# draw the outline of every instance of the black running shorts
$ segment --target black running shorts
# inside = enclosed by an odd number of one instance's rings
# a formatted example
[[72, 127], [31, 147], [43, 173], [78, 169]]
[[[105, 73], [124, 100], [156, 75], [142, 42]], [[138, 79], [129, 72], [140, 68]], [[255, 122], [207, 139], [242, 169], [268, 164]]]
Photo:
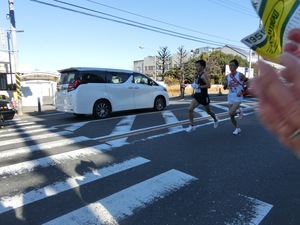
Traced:
[[198, 103], [204, 106], [208, 105], [210, 102], [209, 95], [205, 95], [201, 93], [196, 93], [195, 92], [194, 97]]

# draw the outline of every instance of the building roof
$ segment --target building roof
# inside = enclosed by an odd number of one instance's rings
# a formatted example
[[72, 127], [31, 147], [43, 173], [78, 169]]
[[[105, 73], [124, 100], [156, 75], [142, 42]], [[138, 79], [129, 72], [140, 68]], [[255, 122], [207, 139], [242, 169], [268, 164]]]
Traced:
[[227, 47], [228, 48], [236, 52], [241, 55], [245, 55], [243, 56], [248, 57], [249, 53], [250, 52], [243, 49], [228, 45], [225, 45], [222, 49]]
[[45, 80], [57, 82], [59, 78], [59, 75], [57, 74], [46, 72], [32, 72], [30, 73], [25, 73], [21, 75], [21, 81], [36, 80]]

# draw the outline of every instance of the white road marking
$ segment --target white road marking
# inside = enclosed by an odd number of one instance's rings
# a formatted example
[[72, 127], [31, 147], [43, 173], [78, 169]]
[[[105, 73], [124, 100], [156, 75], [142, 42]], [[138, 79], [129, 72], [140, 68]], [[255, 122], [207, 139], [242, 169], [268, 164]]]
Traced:
[[54, 195], [80, 186], [103, 178], [140, 165], [150, 162], [150, 160], [141, 157], [136, 157], [126, 161], [106, 167], [99, 169], [97, 169], [92, 172], [87, 173], [81, 176], [74, 176], [66, 179], [66, 181], [53, 183], [53, 184], [40, 189], [36, 189], [20, 195], [13, 196], [9, 197], [4, 197], [0, 198], [0, 201], [2, 205], [0, 208], [0, 214], [5, 212], [34, 202]]
[[89, 123], [89, 121], [85, 122], [75, 123], [70, 126], [66, 127], [65, 130], [72, 131], [74, 131], [85, 125]]
[[34, 145], [23, 147], [18, 148], [11, 150], [1, 151], [0, 154], [0, 158], [7, 158], [17, 156], [21, 154], [32, 153], [30, 152], [39, 151], [55, 148], [78, 143], [89, 140], [91, 139], [83, 136], [80, 136], [78, 137], [66, 139], [50, 142]]
[[56, 130], [56, 128], [51, 127], [49, 128], [45, 128], [32, 130], [28, 130], [22, 131], [22, 129], [18, 129], [19, 131], [18, 133], [18, 131], [10, 133], [3, 134], [2, 133], [0, 137], [3, 138], [3, 137], [18, 136], [16, 135], [20, 136], [19, 135], [38, 133], [50, 131]]
[[71, 132], [67, 131], [61, 131], [61, 132], [45, 134], [41, 135], [37, 135], [28, 137], [18, 138], [10, 140], [1, 141], [0, 144], [0, 146], [3, 146], [11, 144], [19, 143], [29, 141], [34, 141], [42, 139], [51, 138], [66, 135], [71, 134]]
[[254, 107], [246, 104], [241, 103], [240, 106], [242, 106], [244, 108], [252, 108]]
[[253, 203], [255, 206], [255, 214], [254, 218], [252, 218], [251, 222], [248, 224], [253, 225], [259, 225], [260, 223], [269, 212], [272, 208], [274, 206], [269, 204], [256, 199], [248, 197]]
[[257, 100], [253, 100], [246, 98], [248, 99], [244, 98], [243, 97], [243, 102], [246, 102], [253, 103], [257, 104]]
[[133, 115], [131, 116], [127, 116], [123, 118], [122, 119], [116, 126], [112, 132], [111, 135], [117, 135], [125, 133], [131, 130], [132, 125], [136, 117], [137, 116]]
[[228, 109], [227, 102], [225, 106], [223, 105], [213, 103], [209, 104], [214, 107], [225, 111], [228, 112]]
[[199, 114], [199, 115], [203, 117], [206, 117], [211, 116], [209, 115], [204, 111], [200, 109], [197, 107], [194, 109], [194, 112]]
[[121, 220], [134, 214], [138, 210], [146, 207], [158, 199], [161, 199], [194, 181], [198, 179], [197, 178], [176, 170], [170, 170], [166, 172], [116, 193], [93, 203], [57, 218], [44, 224], [53, 225], [70, 224], [71, 222], [77, 224], [112, 224], [117, 225]]
[[[18, 124], [18, 126], [19, 126], [21, 127], [13, 128], [12, 128], [0, 130], [0, 134], [3, 133], [13, 132], [21, 130], [33, 129], [36, 128], [45, 127], [44, 125], [40, 125], [24, 126], [22, 124], [22, 126]], [[34, 123], [29, 123], [32, 124], [36, 124]], [[13, 127], [12, 125], [11, 127]], [[15, 127], [15, 124], [14, 125]], [[1, 136], [2, 138], [2, 135]]]
[[76, 160], [82, 157], [86, 157], [88, 156], [101, 154], [111, 149], [113, 147], [106, 144], [102, 144], [94, 146], [80, 149], [63, 153], [58, 154], [33, 160], [10, 165], [8, 166], [0, 167], [0, 176], [9, 175], [18, 175], [35, 170], [37, 167], [42, 168], [61, 164], [69, 162], [71, 160]]
[[[167, 125], [168, 124], [174, 124], [179, 122], [179, 121], [175, 115], [170, 111], [169, 110], [167, 111], [162, 111], [162, 115]], [[179, 126], [170, 127], [169, 130], [170, 131], [172, 131], [170, 132], [180, 130], [184, 127], [181, 125], [177, 125]]]
[[250, 202], [253, 207], [253, 211], [252, 209], [249, 213], [253, 214], [251, 220], [246, 223], [245, 222], [244, 220], [246, 216], [244, 214], [248, 212], [240, 212], [242, 213], [237, 212], [238, 215], [236, 219], [235, 217], [232, 222], [226, 223], [224, 224], [227, 225], [234, 225], [238, 224], [253, 225], [259, 225], [260, 223], [269, 212], [272, 208], [274, 206], [267, 203], [261, 201], [250, 197], [244, 196]]

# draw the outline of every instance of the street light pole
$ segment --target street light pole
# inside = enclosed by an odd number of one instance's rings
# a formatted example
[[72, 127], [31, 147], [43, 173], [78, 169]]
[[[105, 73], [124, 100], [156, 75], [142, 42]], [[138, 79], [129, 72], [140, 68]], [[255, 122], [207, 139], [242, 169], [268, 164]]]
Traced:
[[146, 49], [144, 48], [149, 49], [155, 52], [154, 59], [154, 79], [156, 82], [157, 78], [157, 64], [156, 66], [157, 62], [156, 51], [154, 49], [143, 46], [139, 46], [140, 49]]

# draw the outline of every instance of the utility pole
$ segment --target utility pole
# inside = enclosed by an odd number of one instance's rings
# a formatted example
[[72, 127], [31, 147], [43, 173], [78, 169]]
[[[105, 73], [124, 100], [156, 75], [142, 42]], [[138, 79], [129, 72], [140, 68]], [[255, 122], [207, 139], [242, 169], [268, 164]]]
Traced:
[[11, 56], [10, 41], [10, 33], [11, 32], [7, 31], [7, 45], [8, 49], [9, 63], [10, 74], [11, 82], [11, 90], [13, 86], [13, 78], [12, 69], [11, 60]]
[[249, 65], [248, 74], [248, 78], [251, 78], [251, 70], [252, 56], [252, 50], [250, 47], [249, 54]]
[[9, 8], [9, 13], [11, 28], [11, 36], [12, 50], [14, 58], [14, 70], [16, 78], [16, 85], [18, 100], [18, 113], [19, 115], [23, 115], [22, 97], [21, 86], [20, 82], [21, 82], [20, 78], [20, 74], [18, 72], [18, 66], [19, 62], [17, 49], [16, 32], [16, 26], [14, 10], [14, 4], [13, 0], [8, 0]]

